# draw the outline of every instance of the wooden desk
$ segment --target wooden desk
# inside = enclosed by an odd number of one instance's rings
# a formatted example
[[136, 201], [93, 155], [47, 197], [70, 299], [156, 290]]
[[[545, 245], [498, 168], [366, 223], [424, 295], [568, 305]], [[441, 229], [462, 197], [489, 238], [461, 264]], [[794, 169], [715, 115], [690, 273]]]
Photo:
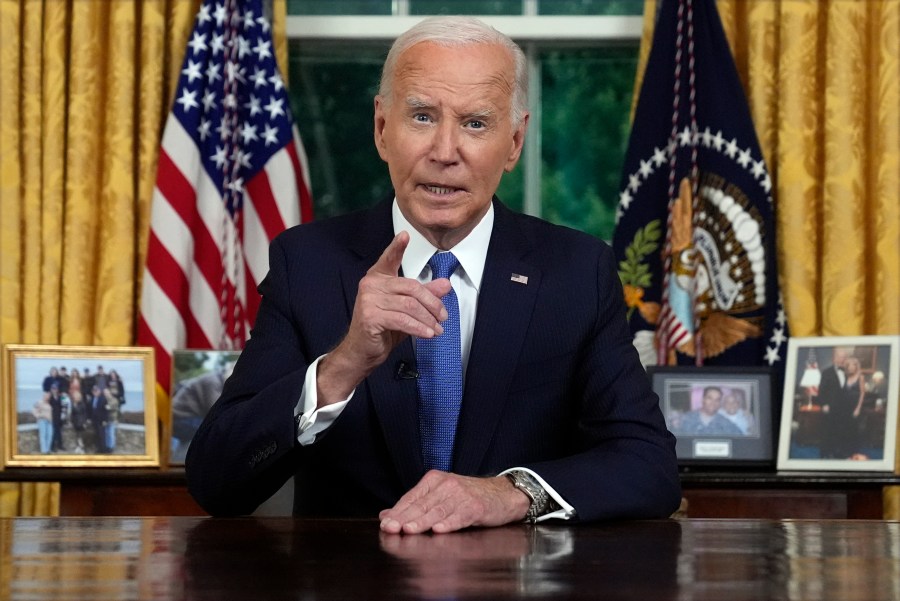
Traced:
[[504, 599], [705, 600], [828, 599], [878, 601], [900, 598], [900, 522], [855, 520], [827, 521], [677, 520], [570, 526], [512, 526], [444, 535], [380, 535], [375, 521], [324, 520], [317, 521], [288, 518], [222, 519], [186, 517], [150, 518], [10, 518], [0, 520], [0, 599], [230, 600], [330, 599]]

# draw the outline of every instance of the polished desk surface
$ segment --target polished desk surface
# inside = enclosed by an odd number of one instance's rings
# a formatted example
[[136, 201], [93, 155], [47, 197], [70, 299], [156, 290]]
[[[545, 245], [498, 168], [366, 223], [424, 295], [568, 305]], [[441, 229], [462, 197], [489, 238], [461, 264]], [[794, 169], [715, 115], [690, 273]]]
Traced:
[[148, 518], [0, 518], [0, 600], [100, 600], [160, 599], [259, 600], [462, 599], [721, 600], [900, 600], [900, 522], [860, 521], [670, 520], [572, 526], [518, 525], [444, 535], [381, 535], [374, 521], [261, 518], [223, 519], [178, 517]]

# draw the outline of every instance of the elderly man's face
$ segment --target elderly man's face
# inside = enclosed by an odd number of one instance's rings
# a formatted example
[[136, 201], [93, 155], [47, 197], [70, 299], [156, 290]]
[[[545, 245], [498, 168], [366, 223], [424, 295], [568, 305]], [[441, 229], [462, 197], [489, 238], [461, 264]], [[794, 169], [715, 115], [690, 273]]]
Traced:
[[725, 396], [722, 402], [723, 408], [729, 415], [735, 415], [739, 411], [740, 407], [738, 400], [733, 393], [729, 395]]
[[375, 142], [380, 156], [387, 162], [400, 209], [412, 225], [438, 248], [449, 249], [465, 237], [486, 213], [503, 172], [513, 169], [520, 156], [527, 126], [527, 116], [517, 128], [511, 121], [511, 101], [514, 84], [514, 64], [508, 50], [496, 45], [479, 44], [450, 48], [423, 41], [400, 54], [393, 77], [391, 98], [375, 98]]
[[840, 347], [836, 347], [833, 351], [833, 364], [837, 367], [843, 367], [849, 355], [848, 350]]

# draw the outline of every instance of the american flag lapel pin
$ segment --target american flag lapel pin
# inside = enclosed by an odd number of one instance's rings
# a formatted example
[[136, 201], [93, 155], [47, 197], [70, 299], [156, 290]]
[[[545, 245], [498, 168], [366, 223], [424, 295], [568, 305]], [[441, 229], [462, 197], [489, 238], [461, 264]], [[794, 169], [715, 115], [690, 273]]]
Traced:
[[523, 275], [515, 273], [512, 273], [510, 278], [512, 282], [518, 283], [520, 284], [527, 285], [528, 281], [528, 276]]

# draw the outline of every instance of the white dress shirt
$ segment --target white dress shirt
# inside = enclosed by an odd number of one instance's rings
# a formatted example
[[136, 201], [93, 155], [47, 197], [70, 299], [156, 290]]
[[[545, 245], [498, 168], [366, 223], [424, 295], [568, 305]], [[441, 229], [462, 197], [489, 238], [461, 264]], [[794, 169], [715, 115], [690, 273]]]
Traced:
[[[457, 296], [460, 314], [460, 340], [464, 382], [474, 329], [478, 297], [494, 220], [494, 212], [492, 204], [483, 218], [467, 236], [451, 249], [460, 265], [450, 277], [451, 285]], [[307, 369], [303, 390], [295, 410], [295, 416], [299, 416], [298, 441], [301, 445], [313, 444], [317, 435], [329, 427], [340, 414], [353, 395], [344, 400], [317, 410], [317, 386], [316, 382], [317, 366], [324, 355], [315, 360]], [[400, 264], [405, 277], [413, 277], [422, 284], [431, 281], [432, 275], [428, 262], [435, 252], [440, 252], [405, 219], [395, 198], [392, 209], [394, 235], [405, 230], [410, 236], [410, 240]], [[525, 468], [511, 468], [503, 473], [518, 469], [528, 472], [540, 483], [561, 508], [538, 519], [540, 521], [551, 518], [568, 519], [575, 515], [574, 508], [563, 500], [539, 475]]]

